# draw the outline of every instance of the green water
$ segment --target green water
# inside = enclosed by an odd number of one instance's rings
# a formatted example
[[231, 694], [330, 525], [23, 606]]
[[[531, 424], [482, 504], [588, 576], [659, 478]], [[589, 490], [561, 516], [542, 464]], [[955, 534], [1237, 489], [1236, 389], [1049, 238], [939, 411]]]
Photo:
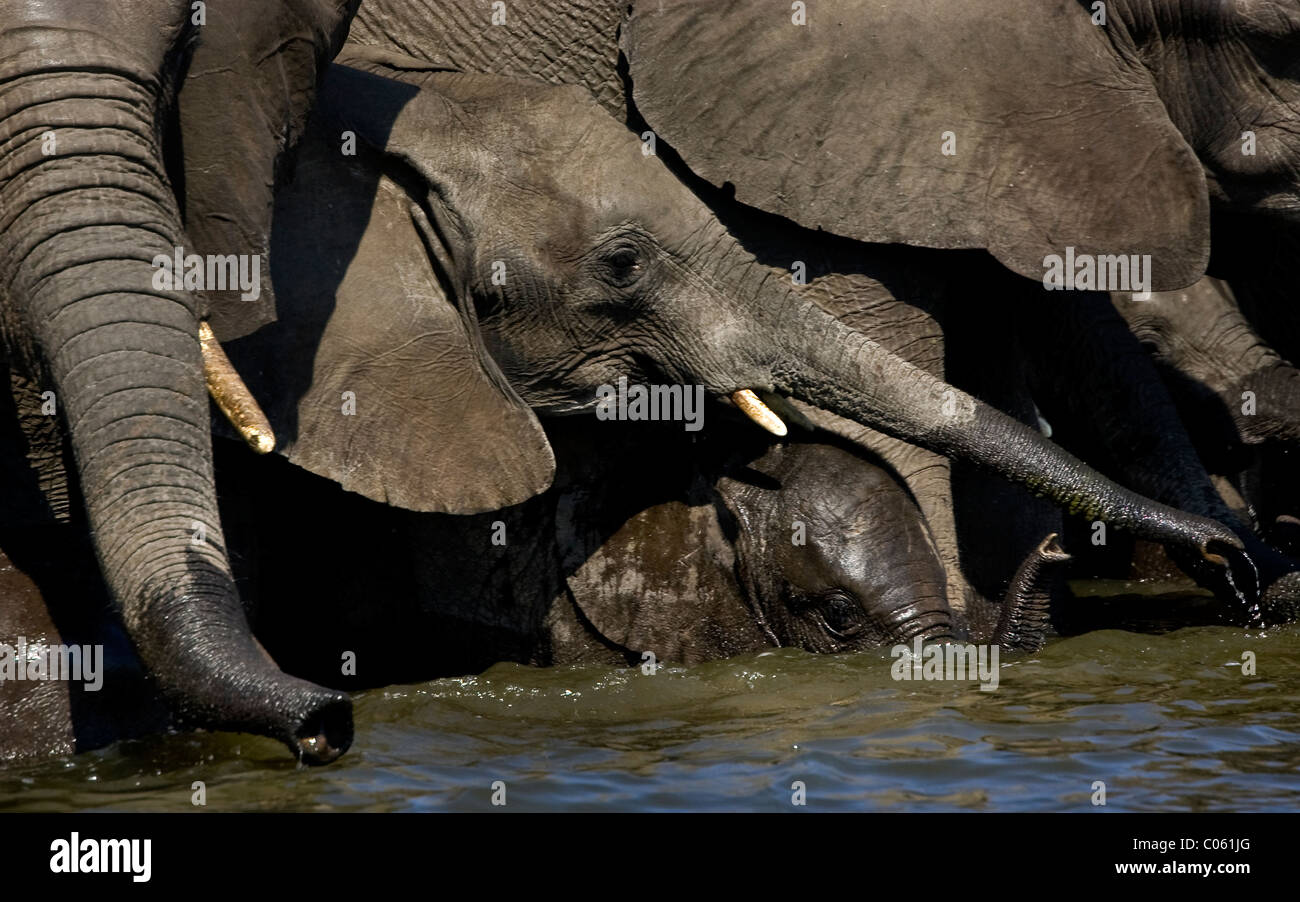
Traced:
[[[1094, 781], [1105, 782], [1106, 810], [1171, 811], [1300, 810], [1300, 628], [1291, 626], [1259, 632], [1223, 627], [1191, 627], [1160, 636], [1106, 630], [1054, 642], [1036, 655], [1002, 655], [997, 691], [980, 692], [976, 683], [894, 681], [889, 651], [835, 657], [785, 650], [646, 676], [638, 669], [537, 669], [502, 664], [478, 676], [370, 691], [356, 696], [356, 740], [350, 752], [328, 768], [299, 769], [277, 744], [249, 736], [196, 734], [127, 742], [85, 755], [0, 767], [0, 810], [194, 811], [192, 782], [205, 783], [208, 810], [340, 810], [397, 811], [491, 810], [494, 781], [504, 781], [506, 810], [792, 810], [792, 783], [803, 782], [808, 810], [1093, 810]], [[1255, 653], [1255, 675], [1243, 675], [1242, 653]]]

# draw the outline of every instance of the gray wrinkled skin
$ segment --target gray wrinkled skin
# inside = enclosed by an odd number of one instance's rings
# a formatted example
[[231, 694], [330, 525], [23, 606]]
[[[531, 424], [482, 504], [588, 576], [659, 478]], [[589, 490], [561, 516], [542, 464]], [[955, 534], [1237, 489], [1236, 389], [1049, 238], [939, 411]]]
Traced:
[[[1240, 542], [1206, 517], [1213, 505], [1199, 476], [1169, 504], [1206, 499], [1192, 516], [1159, 506], [1103, 478], [1023, 425], [1035, 420], [1034, 395], [1021, 381], [1049, 379], [1050, 372], [968, 373], [978, 400], [876, 343], [795, 289], [772, 290], [780, 275], [763, 267], [714, 220], [722, 204], [701, 205], [654, 163], [629, 176], [625, 161], [636, 145], [600, 120], [588, 131], [546, 132], [546, 123], [583, 121], [584, 97], [411, 71], [400, 88], [381, 88], [355, 75], [338, 76], [326, 138], [335, 154], [339, 124], [353, 124], [385, 166], [384, 179], [361, 173], [362, 210], [379, 194], [390, 202], [376, 222], [401, 232], [374, 245], [379, 255], [417, 244], [428, 253], [433, 277], [411, 270], [402, 277], [422, 292], [404, 319], [369, 314], [383, 336], [365, 332], [366, 317], [343, 309], [314, 311], [247, 339], [242, 362], [267, 402], [291, 461], [371, 498], [450, 515], [492, 511], [536, 497], [551, 482], [557, 458], [537, 418], [588, 410], [595, 385], [622, 374], [640, 380], [697, 381], [718, 398], [741, 386], [780, 392], [933, 454], [987, 467], [1075, 511], [1168, 543], [1199, 568]], [[965, 88], [997, 104], [1024, 97], [1029, 106], [1000, 110], [1003, 121], [1042, 122], [1031, 88], [1042, 83], [1081, 85], [1089, 117], [1114, 112], [1113, 134], [1140, 134], [1153, 168], [1143, 176], [1166, 204], [1116, 212], [1055, 155], [1078, 135], [1039, 131], [1021, 167], [1035, 175], [1002, 189], [1001, 172], [964, 164], [914, 192], [910, 208], [897, 210], [874, 184], [897, 194], [893, 172], [868, 172], [830, 192], [825, 159], [784, 132], [779, 143], [805, 164], [746, 167], [750, 161], [692, 143], [740, 132], [716, 126], [743, 109], [770, 143], [776, 134], [761, 121], [796, 122], [775, 96], [762, 103], [693, 54], [691, 76], [654, 88], [662, 46], [685, 47], [672, 14], [702, 9], [670, 3], [655, 19], [645, 3], [621, 36], [638, 110], [629, 110], [616, 51], [624, 3], [587, 16], [572, 5], [544, 4], [500, 33], [446, 21], [437, 38], [472, 61], [587, 86], [622, 119], [646, 116], [700, 177], [735, 183], [740, 200], [777, 199], [792, 206], [773, 210], [860, 240], [907, 240], [943, 248], [985, 248], [1023, 274], [1062, 236], [1083, 235], [1101, 251], [1126, 250], [1131, 240], [1156, 253], [1158, 287], [1180, 284], [1203, 268], [1208, 249], [1208, 204], [1286, 214], [1287, 191], [1241, 185], [1233, 158], [1205, 151], [1189, 129], [1204, 118], [1184, 110], [1169, 121], [1153, 113], [1179, 91], [1178, 69], [1163, 58], [1154, 74], [1159, 90], [1134, 102], [1143, 73], [1107, 65], [1105, 54], [1083, 54], [1091, 69], [1028, 73], [1016, 68], [1041, 60], [1025, 50], [997, 74], [1020, 94], [971, 81]], [[1126, 7], [1123, 33], [1101, 33], [1127, 61], [1170, 25], [1159, 11]], [[328, 299], [348, 276], [374, 285], [362, 252], [351, 268], [327, 257], [286, 283], [311, 286], [317, 274], [327, 290], [302, 296]], [[1043, 5], [1050, 34], [1099, 41], [1069, 3]], [[313, 235], [340, 228], [344, 247], [364, 251], [364, 237], [336, 211], [288, 217], [316, 225]], [[943, 18], [944, 5], [913, 5], [915, 40], [927, 25], [970, 43], [971, 29]], [[236, 211], [266, 210], [270, 177], [248, 197], [234, 197], [239, 185], [209, 182], [196, 197], [232, 194]], [[1260, 3], [1247, 8], [1246, 44], [1286, 39]], [[355, 383], [364, 413], [345, 425], [320, 411]], [[357, 39], [374, 44], [396, 15], [377, 3], [374, 17], [358, 20]], [[266, 353], [295, 355], [314, 348], [315, 371], [288, 373], [267, 363]], [[983, 210], [934, 212], [926, 194], [989, 199]], [[825, 43], [799, 70], [845, 84], [875, 84], [829, 71]], [[917, 502], [929, 521], [958, 520], [937, 485], [938, 502]], [[1122, 148], [1101, 146], [1099, 171], [1124, 174]], [[280, 147], [297, 135], [302, 119], [296, 105], [270, 117], [287, 123]], [[914, 211], [936, 233], [914, 234], [917, 223], [871, 220], [866, 209], [888, 220]], [[149, 655], [157, 645], [127, 608], [128, 626]], [[1031, 528], [1011, 546], [1029, 550], [1042, 549], [1043, 533]], [[227, 615], [234, 592], [218, 559], [219, 596]], [[227, 636], [215, 630], [199, 657], [223, 654]], [[821, 194], [801, 197], [790, 174], [801, 170]], [[833, 159], [842, 136], [822, 134], [815, 145]], [[498, 262], [512, 277], [500, 291], [487, 275]], [[399, 49], [444, 65], [463, 62], [423, 53], [409, 42]], [[833, 90], [818, 96], [840, 112], [853, 106]], [[712, 112], [711, 137], [699, 130], [701, 101]], [[222, 323], [223, 338], [245, 333], [251, 322]], [[247, 247], [264, 246], [266, 230], [242, 232]], [[733, 109], [706, 96], [724, 85]], [[272, 264], [296, 266], [309, 257], [290, 253]], [[727, 44], [739, 50], [765, 47], [758, 39]], [[1028, 137], [1005, 128], [1015, 146], [1030, 147]], [[955, 541], [937, 556], [951, 570]], [[560, 35], [573, 46], [564, 54], [550, 52]], [[506, 149], [539, 148], [522, 162]], [[709, 29], [691, 19], [688, 34], [707, 35]], [[173, 611], [201, 608], [187, 595]], [[282, 731], [286, 711], [276, 710], [271, 726]], [[869, 60], [901, 71], [885, 53]], [[973, 121], [999, 121], [974, 106]], [[814, 122], [861, 119], [814, 114]], [[997, 187], [983, 195], [964, 180]], [[235, 617], [232, 639], [247, 632]]]
[[[215, 253], [256, 252], [256, 234], [267, 229], [275, 172], [310, 104], [319, 64], [336, 51], [355, 3], [331, 0], [281, 0], [270, 4], [215, 0], [205, 5], [210, 25], [195, 24], [189, 2], [158, 0], [103, 4], [68, 0], [0, 1], [0, 129], [9, 139], [0, 158], [0, 336], [6, 381], [26, 396], [52, 390], [71, 454], [65, 455], [61, 436], [23, 413], [9, 458], [30, 460], [46, 497], [44, 513], [52, 523], [84, 512], [98, 566], [120, 623], [181, 722], [195, 726], [247, 730], [275, 737], [306, 761], [327, 761], [342, 753], [351, 739], [350, 704], [344, 695], [283, 674], [252, 638], [230, 570], [213, 484], [208, 404], [197, 332], [208, 300], [191, 291], [154, 288], [152, 259], [180, 248]], [[223, 195], [219, 211], [210, 205], [233, 165], [242, 181], [239, 204]], [[294, 47], [264, 67], [251, 62], [283, 42]], [[219, 142], [226, 156], [218, 173], [201, 156]], [[178, 97], [191, 82], [198, 94], [222, 96], [222, 103]], [[210, 211], [225, 225], [204, 224]], [[80, 496], [72, 505], [69, 478]]]
[[[759, 262], [784, 269], [796, 258], [813, 267], [808, 294], [842, 320], [872, 305], [864, 332], [939, 377], [945, 306], [982, 306], [991, 322], [1002, 322], [1006, 294], [1024, 291], [984, 267], [972, 266], [971, 277], [912, 290], [894, 277], [864, 282], [846, 265], [872, 253], [859, 244], [821, 270], [810, 260], [824, 256], [825, 233], [792, 231], [788, 221], [756, 216], [755, 206], [845, 236], [947, 247], [987, 247], [1011, 267], [1041, 279], [1043, 254], [1063, 250], [1065, 234], [1079, 250], [1154, 252], [1157, 282], [1192, 280], [1206, 264], [1209, 215], [1201, 166], [1151, 90], [1133, 103], [1140, 76], [1113, 59], [1114, 47], [1075, 5], [1009, 3], [999, 12], [955, 4], [855, 4], [836, 13], [834, 29], [792, 27], [786, 12], [748, 3], [536, 3], [512, 12], [503, 25], [478, 27], [482, 12], [468, 4], [376, 2], [361, 9], [348, 40], [373, 52], [404, 53], [440, 66], [580, 84], [639, 133], [654, 128], [664, 158], [685, 162], [677, 167]], [[951, 604], [960, 608], [978, 590], [996, 597], [996, 581], [969, 570], [991, 560], [983, 548], [962, 549], [952, 511], [991, 503], [1028, 526], [990, 568], [1005, 582], [1017, 561], [1053, 527], [1040, 507], [959, 471], [955, 496], [946, 459], [870, 430], [848, 427], [903, 475], [926, 513], [948, 572]], [[1115, 118], [1113, 134], [1145, 135], [1141, 174], [1127, 143], [1097, 147], [1085, 173], [1069, 162], [1087, 115], [1046, 118], [1035, 113], [1062, 100], [1033, 93], [1063, 80], [1042, 74], [1082, 64], [1097, 70], [1073, 72], [1081, 92], [1071, 107]], [[988, 362], [1018, 359], [973, 342], [968, 350], [949, 342], [947, 356], [980, 360], [950, 380], [1030, 424], [1035, 423], [1034, 402], [1019, 371], [991, 373]], [[1211, 518], [1224, 512], [1180, 431], [1161, 446], [1177, 460], [1176, 473], [1193, 475], [1188, 486], [1143, 471], [1111, 474], [1141, 490], [1173, 487], [1160, 501]], [[990, 57], [970, 27], [994, 43], [1015, 43], [1006, 68], [962, 63], [973, 47]], [[1004, 166], [1021, 176], [983, 210], [967, 211]], [[936, 137], [956, 122], [966, 153], [953, 159], [940, 155]], [[954, 72], [944, 92], [929, 91], [920, 57]], [[1113, 182], [1141, 178], [1141, 209], [1118, 209], [1133, 192], [1114, 192]], [[910, 160], [905, 168], [846, 167], [844, 160]], [[1056, 43], [1078, 38], [1081, 52], [1067, 59]], [[916, 102], [900, 79], [918, 79], [925, 103]], [[946, 258], [921, 264], [926, 271], [964, 266]], [[776, 57], [793, 61], [773, 78], [767, 62]], [[955, 41], [958, 47], [920, 54], [919, 41], [929, 46]], [[1210, 579], [1194, 561], [1184, 561], [1199, 579]], [[1108, 173], [1105, 187], [1094, 183], [1090, 173]], [[1005, 331], [992, 343], [1010, 349]], [[1124, 444], [1123, 436], [1103, 435], [1103, 441]], [[959, 183], [977, 176], [979, 191]], [[728, 55], [704, 51], [726, 45]], [[842, 423], [819, 420], [845, 433]], [[904, 214], [926, 223], [912, 227]], [[1081, 194], [1077, 205], [1060, 201]]]
[[1300, 430], [1300, 373], [1263, 340], [1241, 309], [1231, 285], [1209, 277], [1179, 292], [1156, 293], [1146, 302], [1117, 297], [1114, 303], [1157, 366], [1207, 468], [1220, 477], [1219, 490], [1241, 520], [1250, 524], [1266, 539], [1291, 554], [1296, 554], [1300, 508], [1293, 481]]

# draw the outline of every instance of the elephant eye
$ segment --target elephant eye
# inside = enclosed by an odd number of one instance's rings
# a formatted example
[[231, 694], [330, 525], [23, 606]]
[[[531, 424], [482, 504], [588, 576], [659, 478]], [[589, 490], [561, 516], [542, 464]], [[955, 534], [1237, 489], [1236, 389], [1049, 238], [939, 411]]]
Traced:
[[839, 638], [852, 638], [865, 628], [865, 615], [860, 605], [841, 591], [833, 591], [822, 597], [817, 609], [820, 618], [828, 631]]
[[643, 269], [641, 252], [633, 245], [619, 245], [604, 255], [602, 259], [606, 280], [616, 287], [628, 287], [639, 279]]

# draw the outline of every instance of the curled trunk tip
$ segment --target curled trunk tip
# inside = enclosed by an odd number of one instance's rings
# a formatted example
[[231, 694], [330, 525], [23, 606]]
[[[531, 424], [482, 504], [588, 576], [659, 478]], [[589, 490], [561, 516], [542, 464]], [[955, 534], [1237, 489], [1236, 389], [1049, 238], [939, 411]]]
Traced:
[[1058, 533], [1053, 532], [1046, 536], [1023, 561], [1013, 577], [1003, 601], [1003, 609], [994, 639], [997, 645], [1028, 651], [1037, 651], [1045, 644], [1050, 612], [1051, 597], [1066, 564], [1072, 557], [1060, 546]]

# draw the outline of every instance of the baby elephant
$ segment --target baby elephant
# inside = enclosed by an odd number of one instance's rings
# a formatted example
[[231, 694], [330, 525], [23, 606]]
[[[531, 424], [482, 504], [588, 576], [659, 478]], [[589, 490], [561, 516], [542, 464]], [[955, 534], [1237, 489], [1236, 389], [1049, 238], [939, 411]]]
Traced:
[[[566, 581], [585, 629], [555, 630], [551, 646], [562, 662], [600, 658], [600, 644], [686, 664], [774, 646], [836, 653], [922, 640], [964, 639], [1035, 650], [1045, 639], [1049, 603], [1068, 558], [1049, 535], [1012, 576], [1001, 605], [976, 599], [976, 609], [956, 612], [949, 607], [943, 567], [916, 501], [883, 462], [825, 432], [762, 449], [740, 447], [720, 468], [711, 468], [707, 449], [696, 458], [694, 491], [642, 508], [610, 530], [601, 521], [619, 506], [559, 502], [558, 531], [572, 547], [591, 548]], [[559, 491], [591, 502], [585, 480]], [[579, 509], [588, 516], [581, 522], [564, 511]]]
[[1052, 593], [1059, 590], [1067, 555], [1058, 547], [1056, 534], [1047, 536], [1014, 573], [1000, 605], [975, 597], [973, 610], [951, 612], [945, 597], [945, 572], [917, 503], [882, 462], [872, 462], [836, 443], [776, 446], [752, 466], [767, 482], [730, 477], [720, 481], [720, 493], [742, 527], [737, 538], [737, 568], [744, 591], [756, 606], [756, 617], [783, 642], [818, 651], [841, 651], [921, 638], [951, 637], [1035, 650], [1045, 639]]

